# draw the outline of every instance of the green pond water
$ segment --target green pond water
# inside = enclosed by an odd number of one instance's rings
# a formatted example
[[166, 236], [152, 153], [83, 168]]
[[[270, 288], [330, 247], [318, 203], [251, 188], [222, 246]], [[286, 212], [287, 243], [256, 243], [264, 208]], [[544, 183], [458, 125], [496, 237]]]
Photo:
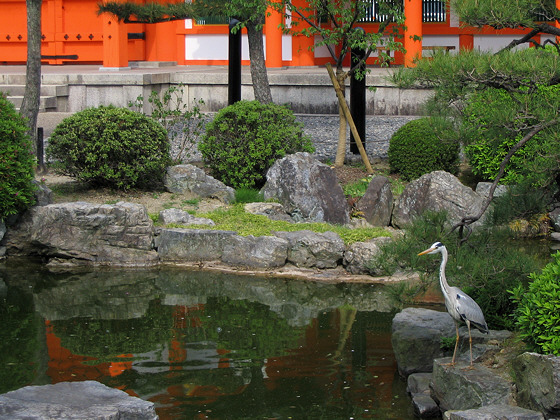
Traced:
[[241, 276], [171, 269], [147, 270], [106, 270], [73, 274], [48, 272], [42, 266], [24, 263], [0, 267], [0, 317], [3, 327], [0, 333], [0, 394], [25, 386], [71, 381], [95, 380], [154, 403], [160, 419], [410, 419], [414, 417], [404, 381], [398, 375], [390, 341], [391, 321], [396, 312], [382, 286], [370, 284], [325, 284], [307, 281]]

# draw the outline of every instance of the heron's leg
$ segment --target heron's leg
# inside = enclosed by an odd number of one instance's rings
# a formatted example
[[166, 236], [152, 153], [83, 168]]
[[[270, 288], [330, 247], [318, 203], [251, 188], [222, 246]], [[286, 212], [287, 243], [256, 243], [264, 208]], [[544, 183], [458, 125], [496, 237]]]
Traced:
[[454, 320], [455, 321], [456, 331], [456, 341], [453, 355], [451, 365], [455, 365], [455, 359], [458, 346], [459, 339], [458, 322]]
[[470, 325], [470, 323], [467, 319], [466, 323], [468, 328], [469, 337], [470, 355], [470, 365], [472, 368], [473, 364], [472, 345], [472, 339]]

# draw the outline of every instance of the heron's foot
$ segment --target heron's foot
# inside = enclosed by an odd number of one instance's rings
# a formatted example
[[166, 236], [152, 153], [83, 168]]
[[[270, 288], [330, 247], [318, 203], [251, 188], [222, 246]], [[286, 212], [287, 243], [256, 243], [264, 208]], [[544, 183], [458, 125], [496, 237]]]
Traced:
[[461, 370], [466, 371], [472, 370], [476, 367], [471, 363], [469, 366], [463, 367], [462, 366]]
[[441, 366], [446, 367], [455, 367], [456, 363], [453, 361], [452, 361], [448, 363], [442, 363]]

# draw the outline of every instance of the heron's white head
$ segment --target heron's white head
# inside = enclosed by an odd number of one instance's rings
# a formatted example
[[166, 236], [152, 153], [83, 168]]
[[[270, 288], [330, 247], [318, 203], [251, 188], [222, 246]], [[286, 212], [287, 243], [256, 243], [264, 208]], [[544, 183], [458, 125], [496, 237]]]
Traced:
[[419, 253], [418, 256], [428, 254], [433, 254], [442, 252], [445, 248], [445, 246], [440, 242], [435, 242], [435, 243], [431, 245], [431, 247]]

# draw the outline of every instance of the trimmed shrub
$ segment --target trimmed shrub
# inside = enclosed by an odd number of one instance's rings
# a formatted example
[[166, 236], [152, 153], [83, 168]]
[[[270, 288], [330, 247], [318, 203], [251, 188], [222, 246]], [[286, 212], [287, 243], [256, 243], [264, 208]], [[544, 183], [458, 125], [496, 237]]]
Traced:
[[390, 140], [388, 152], [389, 163], [391, 171], [398, 173], [406, 180], [412, 180], [432, 171], [443, 170], [454, 174], [458, 173], [459, 157], [459, 146], [458, 142], [451, 140], [448, 133], [453, 129], [451, 123], [431, 118], [421, 118], [407, 123], [394, 133]]
[[234, 188], [259, 188], [264, 185], [266, 173], [276, 160], [288, 154], [299, 152], [314, 152], [310, 138], [304, 135], [301, 124], [296, 121], [292, 111], [283, 106], [272, 104], [262, 104], [257, 101], [240, 101], [221, 110], [206, 128], [206, 135], [198, 146], [204, 161], [212, 171], [212, 175], [226, 184]]
[[531, 281], [527, 288], [520, 285], [511, 291], [512, 299], [518, 306], [514, 314], [516, 326], [524, 342], [533, 350], [546, 354], [553, 354], [560, 357], [560, 251], [553, 255], [553, 261], [544, 267], [540, 274], [534, 273], [529, 274]]
[[0, 95], [0, 221], [6, 217], [23, 211], [34, 203], [34, 192], [36, 188], [32, 182], [34, 178], [35, 157], [27, 133], [27, 126], [24, 119], [17, 112], [14, 107], [1, 93]]
[[166, 131], [159, 123], [142, 114], [125, 109], [111, 106], [102, 106], [98, 108], [90, 108], [77, 113], [62, 121], [55, 129], [49, 141], [47, 155], [53, 162], [54, 168], [59, 172], [79, 179], [95, 186], [103, 186], [126, 190], [134, 187], [145, 188], [161, 184], [167, 167], [170, 161], [169, 154], [169, 143]]

